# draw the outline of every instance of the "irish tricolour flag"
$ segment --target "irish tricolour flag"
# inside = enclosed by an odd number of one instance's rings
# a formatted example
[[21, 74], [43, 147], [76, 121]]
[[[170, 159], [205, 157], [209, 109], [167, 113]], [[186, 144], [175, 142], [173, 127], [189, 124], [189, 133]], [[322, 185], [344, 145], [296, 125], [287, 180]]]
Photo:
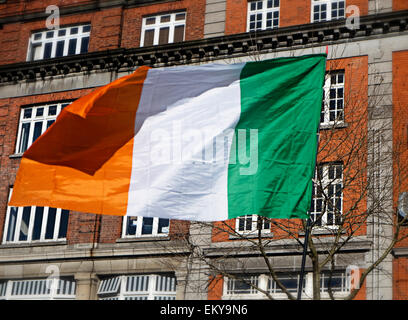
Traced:
[[54, 124], [24, 153], [15, 182], [10, 206], [47, 206], [91, 213], [138, 216], [203, 221], [224, 220], [247, 214], [256, 214], [272, 218], [306, 218], [312, 195], [312, 178], [316, 161], [317, 133], [320, 117], [325, 69], [325, 55], [310, 55], [235, 64], [211, 64], [162, 68], [139, 67], [136, 71], [90, 93], [74, 102], [62, 111]]

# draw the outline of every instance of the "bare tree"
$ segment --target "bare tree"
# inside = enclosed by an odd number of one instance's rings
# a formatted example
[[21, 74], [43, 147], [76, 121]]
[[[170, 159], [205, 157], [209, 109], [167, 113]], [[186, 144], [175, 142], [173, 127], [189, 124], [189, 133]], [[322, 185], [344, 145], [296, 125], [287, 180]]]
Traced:
[[[354, 283], [346, 294], [341, 295], [341, 299], [354, 299], [370, 273], [381, 267], [381, 263], [388, 257], [397, 243], [407, 237], [408, 233], [403, 230], [408, 218], [397, 218], [395, 204], [389, 205], [394, 193], [407, 181], [408, 175], [407, 163], [401, 162], [401, 155], [406, 148], [400, 146], [404, 143], [398, 139], [389, 135], [392, 134], [385, 123], [369, 129], [368, 121], [370, 114], [381, 98], [383, 87], [380, 73], [375, 95], [367, 96], [368, 78], [364, 65], [354, 66], [351, 59], [329, 60], [322, 112], [322, 123], [320, 132], [316, 172], [314, 180], [314, 190], [311, 209], [311, 231], [308, 243], [308, 255], [313, 286], [313, 299], [322, 299], [322, 274], [324, 274], [327, 294], [332, 299], [340, 298], [331, 287], [336, 270], [336, 262], [345, 257], [344, 252], [358, 238], [367, 237], [370, 228], [376, 228], [380, 225], [387, 232], [381, 232], [379, 243], [372, 243], [378, 255], [358, 275], [358, 283]], [[282, 279], [280, 272], [281, 268], [275, 265], [273, 257], [279, 249], [279, 255], [290, 249], [298, 255], [302, 252], [307, 225], [305, 221], [298, 219], [271, 219], [249, 216], [216, 223], [192, 223], [190, 235], [180, 238], [189, 253], [189, 264], [193, 260], [204, 269], [209, 280], [196, 285], [213, 286], [222, 279], [232, 279], [270, 299], [274, 298], [272, 292], [251, 279], [252, 271], [249, 265], [248, 255], [261, 257], [264, 263], [264, 272], [270, 285], [274, 285], [276, 290], [290, 299], [297, 299], [293, 287], [287, 287], [287, 279]], [[256, 39], [253, 39], [254, 60], [260, 60], [256, 45]], [[221, 248], [214, 246], [214, 239], [223, 240], [225, 245]], [[255, 224], [251, 232], [243, 232], [245, 228]]]

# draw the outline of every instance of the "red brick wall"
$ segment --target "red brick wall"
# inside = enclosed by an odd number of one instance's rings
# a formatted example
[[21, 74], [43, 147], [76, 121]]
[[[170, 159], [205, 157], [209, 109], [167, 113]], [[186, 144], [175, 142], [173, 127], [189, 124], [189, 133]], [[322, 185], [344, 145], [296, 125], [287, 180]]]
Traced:
[[[394, 160], [394, 170], [393, 174], [394, 180], [394, 210], [397, 211], [399, 193], [408, 191], [408, 85], [406, 81], [408, 75], [408, 71], [406, 67], [408, 63], [408, 50], [405, 51], [393, 52], [393, 138]], [[400, 300], [408, 300], [408, 258], [402, 257], [400, 258], [394, 258], [393, 265], [393, 299]], [[396, 244], [396, 247], [408, 247], [408, 237], [402, 241]], [[407, 237], [408, 233], [408, 227], [404, 225], [401, 229], [401, 236]]]
[[393, 11], [403, 10], [407, 10], [408, 8], [408, 1], [404, 0], [393, 0]]
[[395, 258], [393, 262], [393, 300], [408, 300], [408, 258], [404, 257], [399, 258]]
[[[185, 40], [191, 40], [203, 38], [205, 6], [205, 0], [182, 0], [126, 9], [122, 12], [122, 8], [118, 7], [91, 12], [72, 15], [61, 16], [60, 23], [61, 27], [70, 25], [86, 23], [91, 23], [91, 34], [89, 48], [89, 52], [100, 51], [117, 48], [120, 46], [130, 48], [139, 46], [140, 41], [142, 18], [147, 15], [182, 10], [187, 10], [187, 17], [185, 35]], [[45, 19], [31, 22], [6, 24], [0, 32], [0, 65], [22, 62], [26, 61], [29, 38], [33, 31], [42, 30], [46, 30]], [[39, 8], [43, 7], [45, 12], [45, 4], [40, 1], [32, 1], [32, 5]], [[123, 27], [121, 29], [122, 17], [123, 12]]]
[[[280, 19], [279, 26], [284, 27], [302, 24], [306, 24], [311, 22], [311, 0], [280, 0]], [[247, 6], [248, 0], [227, 0], [226, 26], [225, 33], [228, 34], [233, 34], [246, 32], [247, 24]], [[368, 15], [368, 0], [347, 0], [345, 5], [355, 5], [359, 7], [360, 15]]]
[[[0, 172], [0, 243], [3, 235], [4, 226], [7, 210], [7, 202], [9, 191], [9, 186], [13, 185], [20, 161], [20, 158], [10, 158], [9, 156], [14, 154], [19, 120], [20, 112], [22, 106], [59, 101], [74, 100], [93, 90], [93, 89], [77, 90], [9, 99], [0, 99], [0, 155], [1, 159]], [[99, 240], [102, 243], [114, 243], [117, 239], [121, 237], [122, 223], [122, 217], [118, 216], [101, 216], [93, 214], [82, 213], [71, 211], [70, 214], [67, 235], [67, 240], [69, 244], [80, 243], [88, 243]], [[188, 234], [189, 226], [189, 221], [176, 221], [171, 221], [169, 234], [171, 239], [179, 239]]]
[[[91, 23], [91, 34], [89, 46], [89, 52], [98, 51], [117, 48], [119, 43], [120, 25], [120, 18], [121, 12], [119, 8], [113, 8], [90, 13], [68, 16], [61, 16], [60, 23], [61, 27], [78, 24]], [[41, 30], [45, 30], [45, 20], [32, 22], [8, 24], [4, 26], [3, 30], [0, 30], [0, 65], [26, 61], [28, 48], [29, 39], [33, 31]]]
[[205, 0], [184, 0], [180, 1], [177, 1], [141, 7], [127, 9], [124, 13], [122, 41], [122, 47], [132, 48], [133, 47], [138, 47], [140, 43], [142, 20], [145, 16], [177, 11], [186, 11], [187, 13], [186, 21], [185, 40], [194, 40], [203, 38], [204, 32]]
[[[407, 63], [408, 65], [408, 50], [405, 51], [393, 52], [393, 138], [394, 162], [393, 175], [394, 179], [393, 183], [394, 187], [394, 207], [396, 211], [397, 209], [399, 193], [408, 191], [408, 85], [406, 81], [408, 74]], [[408, 237], [402, 241], [396, 244], [397, 247], [408, 247]], [[408, 236], [408, 227], [404, 226], [401, 230], [401, 236]]]

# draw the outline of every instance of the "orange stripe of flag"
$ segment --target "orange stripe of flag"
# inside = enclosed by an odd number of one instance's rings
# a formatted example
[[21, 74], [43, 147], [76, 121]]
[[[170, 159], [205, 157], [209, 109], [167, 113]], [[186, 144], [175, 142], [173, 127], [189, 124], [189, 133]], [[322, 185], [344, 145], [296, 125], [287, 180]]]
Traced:
[[140, 67], [132, 74], [121, 78], [79, 99], [63, 110], [55, 123], [24, 153], [15, 182], [12, 197], [9, 204], [15, 206], [35, 205], [40, 206], [50, 206], [78, 211], [122, 215], [126, 213], [132, 165], [133, 141], [136, 113], [142, 92], [143, 84], [148, 72], [149, 67]]

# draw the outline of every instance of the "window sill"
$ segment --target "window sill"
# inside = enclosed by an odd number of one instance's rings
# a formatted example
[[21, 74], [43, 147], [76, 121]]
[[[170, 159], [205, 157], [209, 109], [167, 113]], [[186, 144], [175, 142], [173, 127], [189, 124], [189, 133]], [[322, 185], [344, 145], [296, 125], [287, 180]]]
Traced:
[[324, 130], [337, 129], [347, 128], [349, 126], [348, 123], [344, 122], [340, 122], [342, 123], [335, 123], [337, 124], [331, 123], [326, 123], [320, 124], [320, 130]]
[[23, 153], [19, 153], [10, 155], [9, 154], [9, 158], [21, 158], [23, 155]]
[[58, 241], [43, 241], [39, 242], [19, 243], [4, 243], [0, 245], [1, 250], [2, 249], [9, 248], [19, 248], [30, 247], [49, 246], [53, 246], [66, 245], [68, 241], [64, 240], [60, 240]]
[[[255, 233], [241, 233], [242, 237], [240, 236], [236, 235], [229, 235], [229, 239], [232, 240], [240, 239], [245, 238], [258, 238], [258, 232], [253, 232]], [[261, 232], [262, 239], [263, 238], [269, 238], [273, 237], [273, 233], [269, 232]]]
[[139, 242], [143, 242], [160, 241], [169, 241], [171, 237], [167, 236], [150, 236], [148, 237], [144, 237], [126, 238], [120, 238], [116, 240], [116, 243]]

